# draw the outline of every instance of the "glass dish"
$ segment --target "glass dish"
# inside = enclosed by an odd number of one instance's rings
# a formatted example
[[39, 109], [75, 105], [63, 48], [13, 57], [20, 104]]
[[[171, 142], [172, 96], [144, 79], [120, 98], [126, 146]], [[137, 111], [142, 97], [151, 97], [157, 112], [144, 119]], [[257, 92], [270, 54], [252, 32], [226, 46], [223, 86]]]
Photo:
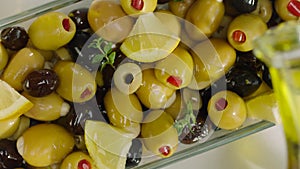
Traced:
[[[161, 158], [154, 156], [149, 158], [143, 159], [139, 165], [133, 168], [143, 168], [148, 169], [161, 167], [166, 166], [171, 163], [176, 161], [176, 162], [207, 151], [247, 136], [265, 129], [274, 126], [274, 123], [262, 120], [247, 119], [243, 126], [236, 130], [231, 131], [227, 130], [216, 130], [209, 139], [202, 143], [201, 142], [188, 145], [180, 143], [178, 148], [176, 152], [171, 157], [165, 158]], [[28, 27], [35, 17], [41, 15], [50, 11], [60, 11], [66, 13], [74, 9], [81, 7], [89, 7], [92, 0], [85, 0], [81, 1], [75, 0], [67, 0], [61, 1], [57, 0], [55, 1], [51, 1], [45, 4], [40, 5], [21, 12], [14, 15], [11, 15], [0, 20], [0, 30], [13, 25], [18, 25]]]

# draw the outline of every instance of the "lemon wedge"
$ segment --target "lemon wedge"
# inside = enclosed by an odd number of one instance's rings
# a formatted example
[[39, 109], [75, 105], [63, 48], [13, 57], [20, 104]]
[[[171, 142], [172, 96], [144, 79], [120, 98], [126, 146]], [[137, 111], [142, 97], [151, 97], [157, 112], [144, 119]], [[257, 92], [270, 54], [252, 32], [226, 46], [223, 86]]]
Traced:
[[169, 30], [169, 28], [161, 22], [162, 21], [153, 14], [155, 13], [147, 13], [139, 16], [128, 37], [125, 39], [120, 48], [123, 53], [129, 58], [141, 62], [152, 62], [157, 61], [166, 57], [179, 45], [180, 39], [176, 34]]
[[257, 119], [264, 120], [272, 122], [276, 124], [279, 124], [280, 122], [279, 113], [278, 102], [273, 91], [268, 93], [262, 94], [256, 97], [246, 101], [246, 102], [248, 117], [253, 119]]
[[87, 120], [85, 124], [85, 142], [87, 149], [97, 168], [102, 169], [125, 169], [126, 161], [127, 154], [130, 148], [133, 139], [133, 135], [111, 125], [104, 122], [98, 121]]
[[31, 103], [28, 99], [23, 96], [7, 83], [5, 81], [1, 80], [0, 81], [0, 120], [5, 119], [12, 117], [19, 117], [33, 107], [33, 103]]

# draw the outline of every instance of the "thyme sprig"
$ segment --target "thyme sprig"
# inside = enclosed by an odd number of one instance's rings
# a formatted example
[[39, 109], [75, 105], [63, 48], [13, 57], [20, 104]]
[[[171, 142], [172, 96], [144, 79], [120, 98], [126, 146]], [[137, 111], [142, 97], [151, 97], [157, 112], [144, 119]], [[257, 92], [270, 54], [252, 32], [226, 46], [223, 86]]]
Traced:
[[194, 125], [191, 125], [196, 123], [196, 117], [193, 112], [192, 102], [190, 101], [188, 101], [186, 107], [185, 111], [184, 112], [185, 114], [183, 118], [175, 121], [175, 123], [173, 124], [176, 129], [178, 133], [178, 135], [181, 135], [185, 127], [186, 129], [186, 126], [189, 130], [190, 131], [192, 132], [192, 126]]
[[99, 50], [101, 52], [97, 54], [92, 58], [92, 64], [101, 63], [101, 66], [100, 71], [102, 71], [105, 66], [108, 65], [112, 66], [114, 69], [114, 64], [116, 53], [113, 49], [114, 44], [111, 42], [106, 41], [102, 38], [101, 37], [94, 39], [88, 46], [88, 48], [94, 48]]

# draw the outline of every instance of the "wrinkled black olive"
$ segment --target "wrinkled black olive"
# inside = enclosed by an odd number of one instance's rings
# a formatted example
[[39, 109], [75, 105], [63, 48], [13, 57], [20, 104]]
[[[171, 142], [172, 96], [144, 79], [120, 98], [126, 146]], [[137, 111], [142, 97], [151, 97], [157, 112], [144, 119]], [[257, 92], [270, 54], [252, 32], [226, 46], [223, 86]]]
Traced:
[[271, 79], [271, 76], [268, 68], [265, 64], [263, 68], [262, 78], [267, 85], [272, 89], [273, 87]]
[[231, 4], [234, 6], [237, 11], [244, 13], [249, 13], [255, 10], [257, 7], [258, 0], [231, 0]]
[[59, 84], [59, 79], [57, 75], [53, 70], [49, 69], [39, 69], [41, 70], [37, 70], [33, 71], [25, 77], [25, 79], [23, 83], [23, 87], [25, 91], [29, 93], [31, 96], [38, 97], [42, 97], [47, 95], [51, 93], [56, 90]]
[[254, 92], [258, 89], [262, 82], [261, 78], [254, 72], [253, 71], [249, 69], [245, 69], [238, 67], [233, 67], [226, 75], [225, 74], [226, 78], [227, 89], [232, 91], [238, 94], [239, 96], [244, 97], [248, 96]]
[[247, 52], [243, 52], [237, 51], [236, 61], [235, 66], [241, 67], [246, 69], [250, 69], [254, 72], [258, 73], [262, 70], [263, 64], [263, 62], [262, 62], [254, 55], [252, 51]]
[[1, 31], [1, 42], [4, 46], [6, 48], [13, 50], [19, 50], [26, 46], [29, 39], [29, 37], [26, 31], [23, 27], [15, 26], [14, 27], [10, 27], [6, 28]]
[[15, 168], [22, 167], [24, 166], [25, 162], [22, 157], [18, 152], [16, 146], [16, 141], [6, 140], [8, 139], [4, 139], [0, 140], [0, 169], [11, 169]]
[[73, 20], [76, 26], [77, 31], [78, 30], [81, 30], [90, 28], [90, 25], [89, 24], [87, 14], [88, 16], [88, 8], [78, 8], [80, 9], [75, 9], [70, 12], [69, 12], [68, 16]]
[[71, 41], [67, 44], [66, 48], [70, 51], [71, 55], [76, 62], [77, 57], [81, 54], [81, 50], [84, 46], [88, 40], [91, 36], [92, 35], [88, 32], [82, 31], [79, 30], [78, 32], [77, 30], [74, 36]]
[[138, 138], [136, 138], [132, 140], [132, 144], [130, 148], [128, 154], [127, 152], [126, 167], [132, 167], [136, 166], [141, 162], [143, 149], [141, 140]]

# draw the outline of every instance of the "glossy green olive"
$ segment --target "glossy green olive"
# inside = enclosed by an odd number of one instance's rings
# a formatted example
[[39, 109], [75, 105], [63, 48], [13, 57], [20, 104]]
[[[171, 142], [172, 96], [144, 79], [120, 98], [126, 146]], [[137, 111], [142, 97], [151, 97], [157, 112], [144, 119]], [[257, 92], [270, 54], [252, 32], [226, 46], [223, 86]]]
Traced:
[[191, 6], [196, 0], [189, 0], [177, 1], [171, 0], [170, 2], [169, 0], [168, 6], [170, 11], [174, 14], [179, 17], [184, 18], [188, 10]]
[[194, 60], [194, 74], [193, 79], [191, 83], [188, 87], [192, 89], [196, 89], [199, 90], [209, 86], [211, 82], [212, 82], [224, 75], [230, 68], [234, 63], [236, 59], [236, 52], [232, 46], [225, 40], [220, 38], [211, 38], [211, 39], [201, 43], [197, 44], [193, 49], [192, 55]]
[[212, 96], [208, 103], [207, 109], [209, 117], [214, 124], [220, 128], [228, 130], [231, 130], [236, 129], [242, 125], [246, 119], [247, 114], [246, 110], [246, 106], [244, 100], [234, 92], [228, 91], [224, 90], [226, 91], [221, 91]]
[[289, 11], [288, 6], [289, 5], [294, 6], [290, 4], [292, 4], [292, 1], [290, 0], [275, 0], [274, 2], [274, 6], [275, 10], [281, 19], [285, 21], [292, 20], [297, 20], [298, 18], [298, 17], [294, 15], [294, 14]]
[[75, 142], [73, 137], [67, 130], [60, 126], [56, 124], [50, 124], [45, 123], [41, 124], [35, 125], [27, 129], [17, 141], [17, 148], [19, 153], [24, 159], [27, 163], [33, 166], [38, 167], [44, 167], [53, 164], [61, 162], [73, 149]]
[[139, 100], [135, 94], [132, 94], [128, 95], [121, 92], [117, 89], [116, 88], [112, 88], [105, 94], [104, 99], [104, 105], [110, 122], [114, 125], [118, 127], [125, 128], [130, 126], [134, 123], [138, 123], [142, 122], [143, 116], [142, 107]]
[[0, 45], [0, 71], [2, 71], [4, 69], [8, 62], [9, 58], [7, 50], [5, 48], [1, 42]]
[[[124, 12], [119, 2], [113, 1], [94, 0], [90, 5], [88, 13], [88, 21], [92, 30], [98, 34], [100, 36], [109, 41], [118, 42], [119, 42], [125, 39], [131, 30], [133, 23], [132, 19], [130, 17], [126, 17], [126, 13]], [[116, 22], [111, 22], [115, 20], [118, 19], [118, 21]]]
[[29, 101], [31, 101], [34, 105], [30, 110], [25, 113], [26, 116], [36, 120], [43, 121], [50, 121], [55, 120], [61, 117], [66, 115], [69, 111], [70, 109], [70, 105], [61, 98], [61, 96], [54, 92], [48, 95], [41, 97], [36, 97], [32, 96], [27, 92], [22, 92], [22, 95], [26, 97]]
[[97, 87], [94, 76], [89, 71], [78, 64], [71, 61], [60, 61], [55, 64], [53, 69], [56, 73], [60, 80], [60, 83], [56, 91], [61, 97], [69, 101], [74, 102], [84, 102], [91, 99], [94, 95], [95, 95]]
[[76, 26], [75, 24], [69, 16], [61, 12], [49, 12], [45, 14], [40, 16], [33, 21], [33, 23], [29, 26], [28, 33], [30, 39], [35, 47], [45, 50], [55, 50], [67, 44], [72, 39], [75, 34], [76, 30]]
[[9, 137], [13, 135], [16, 130], [17, 130], [20, 123], [20, 117], [12, 117], [14, 118], [3, 119], [5, 120], [0, 120], [0, 129], [1, 127], [0, 135], [0, 139], [4, 139]]
[[177, 47], [169, 56], [164, 59], [157, 62], [154, 70], [155, 76], [157, 79], [165, 85], [175, 90], [180, 89], [189, 85], [192, 79], [193, 73], [193, 69], [194, 65], [192, 57], [188, 51], [181, 47]]
[[9, 62], [2, 75], [1, 78], [2, 79], [8, 83], [15, 89], [18, 91], [22, 91], [23, 89], [23, 82], [27, 75], [34, 70], [43, 68], [45, 61], [44, 57], [36, 50], [32, 48], [27, 48], [27, 47], [18, 51], [14, 56]]
[[[164, 158], [171, 156], [176, 150], [179, 142], [178, 139], [178, 135], [177, 131], [173, 125], [174, 121], [171, 115], [167, 114], [167, 113], [160, 110], [153, 110], [146, 116], [145, 121], [149, 121], [151, 122], [143, 123], [142, 125], [141, 132], [141, 136], [144, 144], [147, 149], [156, 155], [157, 155]], [[158, 113], [160, 115], [156, 118], [153, 118], [153, 114], [155, 117]]]
[[162, 83], [155, 77], [154, 70], [152, 69], [146, 69], [142, 71], [143, 76], [143, 80], [142, 84], [138, 90], [136, 91], [136, 95], [137, 95], [142, 104], [148, 108], [156, 109], [159, 108], [164, 108], [169, 100], [173, 94], [175, 90], [170, 88], [166, 86]]
[[176, 97], [174, 102], [168, 107], [164, 110], [164, 111], [170, 115], [171, 115], [174, 120], [179, 119], [181, 117], [181, 113], [184, 109], [185, 108], [183, 103], [182, 96], [181, 92], [179, 91], [180, 90], [176, 91]]
[[93, 160], [91, 158], [88, 154], [81, 151], [75, 151], [77, 152], [73, 152], [66, 157], [62, 162], [60, 166], [60, 169], [92, 169], [94, 168], [93, 164]]
[[255, 14], [259, 16], [263, 19], [263, 21], [267, 23], [271, 18], [272, 17], [273, 9], [273, 5], [271, 1], [272, 0], [258, 0], [257, 6], [255, 10], [252, 12], [250, 13]]
[[252, 14], [242, 14], [233, 19], [228, 28], [227, 34], [227, 38], [229, 42], [236, 50], [240, 51], [245, 52], [249, 51], [253, 49], [253, 40], [261, 35], [268, 29], [267, 25], [260, 16]]
[[[208, 37], [210, 37], [218, 28], [225, 13], [225, 8], [223, 2], [219, 0], [208, 0], [210, 1], [204, 0], [197, 0], [189, 9], [186, 15], [185, 19], [193, 24], [198, 28]], [[187, 31], [192, 39], [196, 38], [193, 30], [189, 31]]]
[[120, 1], [122, 8], [126, 13], [130, 15], [133, 14], [140, 14], [149, 12], [153, 12], [156, 8], [157, 4], [157, 0], [120, 0]]

